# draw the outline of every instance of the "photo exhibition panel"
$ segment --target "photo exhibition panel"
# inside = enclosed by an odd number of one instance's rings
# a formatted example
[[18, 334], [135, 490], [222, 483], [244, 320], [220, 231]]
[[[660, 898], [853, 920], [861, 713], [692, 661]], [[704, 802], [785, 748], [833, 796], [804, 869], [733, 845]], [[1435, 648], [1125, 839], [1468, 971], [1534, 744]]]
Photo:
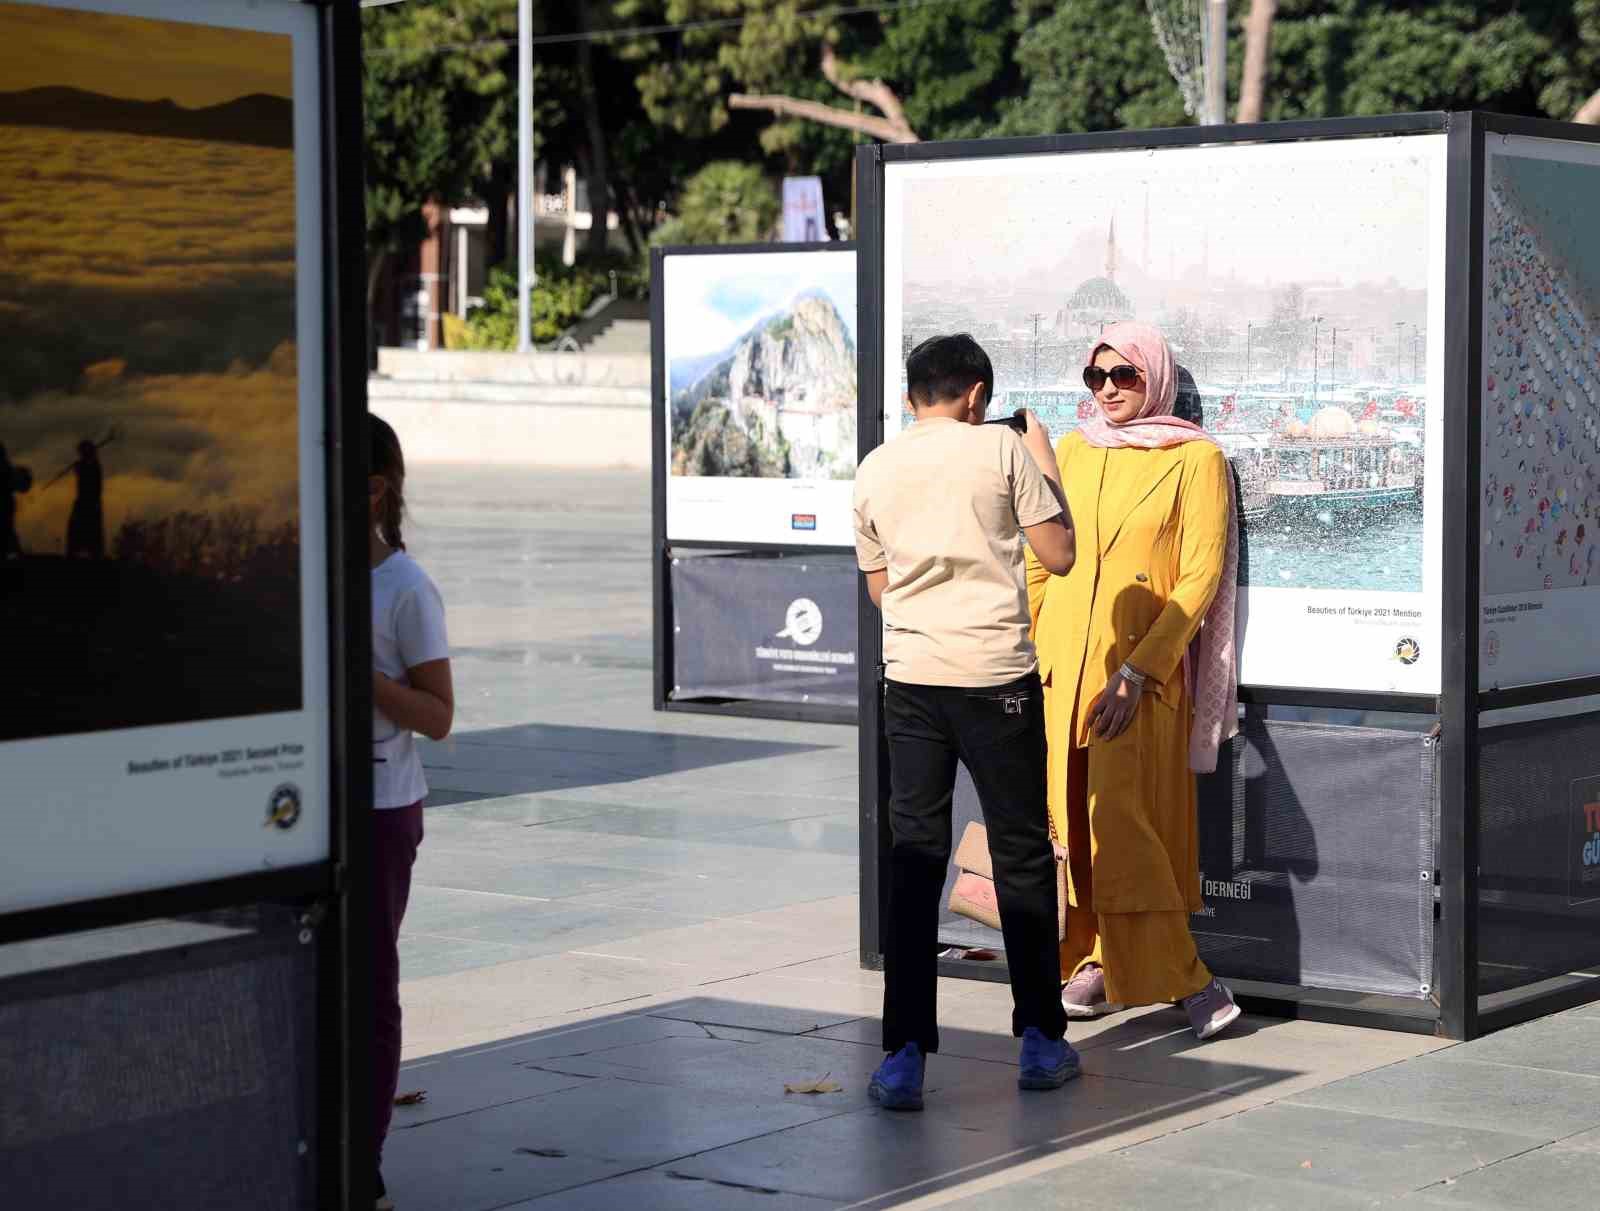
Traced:
[[667, 540], [812, 546], [848, 546], [852, 544], [851, 499], [857, 452], [856, 260], [854, 250], [666, 255], [663, 265], [666, 449], [657, 453], [667, 464]]
[[1576, 142], [1494, 135], [1487, 142], [1484, 198], [1482, 408], [1480, 683], [1487, 690], [1600, 675], [1600, 630], [1593, 623], [1600, 600], [1600, 234], [1594, 221], [1600, 192], [1600, 147]]
[[7, 707], [0, 715], [0, 756], [8, 792], [0, 816], [0, 911], [39, 907], [321, 860], [329, 853], [328, 665], [324, 434], [322, 197], [317, 9], [289, 0], [115, 0], [43, 4], [0, 2], [0, 213], [5, 219], [0, 304], [9, 335], [0, 354], [0, 620]]
[[905, 354], [932, 334], [969, 331], [995, 359], [995, 415], [1032, 407], [1058, 443], [1094, 412], [1081, 372], [1103, 330], [1123, 319], [1161, 327], [1179, 360], [1178, 416], [1202, 424], [1228, 454], [1238, 480], [1243, 684], [1435, 695], [1439, 689], [1445, 235], [1445, 135], [1417, 134], [1243, 146], [1173, 147], [886, 164], [883, 234], [883, 420], [888, 438], [906, 424]]
[[932, 334], [969, 331], [987, 348], [996, 366], [995, 416], [1031, 407], [1060, 443], [1094, 412], [1081, 372], [1106, 327], [1130, 319], [1156, 324], [1165, 332], [1180, 365], [1177, 415], [1203, 425], [1229, 456], [1239, 485], [1241, 682], [1247, 685], [1431, 695], [1441, 690], [1440, 644], [1446, 138], [1441, 133], [1231, 146], [1180, 147], [894, 162], [884, 166], [883, 421], [888, 440], [906, 424], [904, 357]]

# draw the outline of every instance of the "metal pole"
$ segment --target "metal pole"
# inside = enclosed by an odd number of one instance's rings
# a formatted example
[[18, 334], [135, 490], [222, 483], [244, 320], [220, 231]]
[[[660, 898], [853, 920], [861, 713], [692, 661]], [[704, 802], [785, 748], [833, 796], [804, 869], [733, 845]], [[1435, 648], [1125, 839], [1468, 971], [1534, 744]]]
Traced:
[[532, 77], [531, 48], [532, 0], [518, 0], [518, 172], [517, 209], [518, 285], [518, 353], [531, 353], [531, 291], [533, 287], [533, 223], [534, 191], [532, 149]]
[[1253, 323], [1247, 323], [1247, 347], [1245, 367], [1244, 385], [1248, 387], [1250, 378], [1250, 374], [1252, 354]]
[[1226, 122], [1226, 90], [1227, 0], [1207, 0], [1205, 38], [1205, 124], [1222, 124]]
[[1319, 346], [1318, 342], [1320, 321], [1322, 317], [1318, 316], [1312, 318], [1314, 335], [1312, 401], [1313, 407], [1317, 404], [1318, 397]]
[[1397, 321], [1395, 326], [1397, 331], [1396, 345], [1395, 379], [1397, 383], [1403, 376], [1403, 335], [1404, 321]]

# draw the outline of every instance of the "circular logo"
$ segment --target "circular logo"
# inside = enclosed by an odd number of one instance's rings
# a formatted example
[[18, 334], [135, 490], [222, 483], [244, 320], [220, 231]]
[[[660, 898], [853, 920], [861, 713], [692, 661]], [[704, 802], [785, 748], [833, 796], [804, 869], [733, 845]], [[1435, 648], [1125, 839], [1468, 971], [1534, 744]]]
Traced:
[[291, 783], [284, 783], [275, 788], [269, 797], [264, 827], [275, 827], [281, 830], [288, 830], [298, 822], [301, 814], [301, 794], [298, 787]]
[[778, 633], [777, 638], [788, 638], [802, 646], [811, 646], [821, 637], [823, 623], [821, 610], [813, 600], [806, 598], [796, 598], [787, 607], [784, 629]]
[[1484, 652], [1485, 662], [1492, 667], [1497, 663], [1500, 652], [1500, 638], [1497, 632], [1491, 630], [1484, 637]]
[[1394, 651], [1394, 657], [1406, 666], [1414, 665], [1420, 658], [1421, 652], [1420, 646], [1417, 641], [1411, 638], [1402, 638], [1396, 645]]

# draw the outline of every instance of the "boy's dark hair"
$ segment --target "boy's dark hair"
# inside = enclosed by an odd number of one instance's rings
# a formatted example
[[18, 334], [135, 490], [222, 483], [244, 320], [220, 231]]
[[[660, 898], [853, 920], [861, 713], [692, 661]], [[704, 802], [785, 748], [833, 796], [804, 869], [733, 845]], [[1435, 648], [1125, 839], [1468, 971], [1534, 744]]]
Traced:
[[398, 436], [390, 425], [375, 415], [368, 413], [370, 474], [383, 477], [386, 484], [378, 526], [379, 536], [386, 545], [393, 549], [404, 550], [402, 524], [405, 510], [404, 497], [405, 463]]
[[993, 400], [994, 372], [990, 358], [971, 335], [963, 333], [931, 337], [918, 344], [909, 354], [906, 362], [908, 393], [915, 406], [923, 406], [950, 401], [962, 397], [978, 382], [984, 384], [986, 400]]

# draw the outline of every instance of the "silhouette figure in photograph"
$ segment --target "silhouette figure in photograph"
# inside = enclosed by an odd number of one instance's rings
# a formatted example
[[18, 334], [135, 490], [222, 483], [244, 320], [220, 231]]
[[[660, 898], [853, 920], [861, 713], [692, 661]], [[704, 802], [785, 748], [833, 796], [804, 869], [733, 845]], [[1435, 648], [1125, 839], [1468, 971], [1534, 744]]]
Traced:
[[16, 494], [28, 491], [32, 485], [31, 473], [27, 467], [11, 464], [5, 446], [0, 443], [0, 560], [10, 560], [20, 558], [22, 550], [15, 524], [16, 512]]
[[67, 557], [103, 558], [105, 554], [104, 524], [102, 499], [103, 475], [96, 444], [88, 439], [80, 442], [78, 448], [79, 458], [70, 466], [77, 478], [77, 495], [69, 518], [66, 543]]

